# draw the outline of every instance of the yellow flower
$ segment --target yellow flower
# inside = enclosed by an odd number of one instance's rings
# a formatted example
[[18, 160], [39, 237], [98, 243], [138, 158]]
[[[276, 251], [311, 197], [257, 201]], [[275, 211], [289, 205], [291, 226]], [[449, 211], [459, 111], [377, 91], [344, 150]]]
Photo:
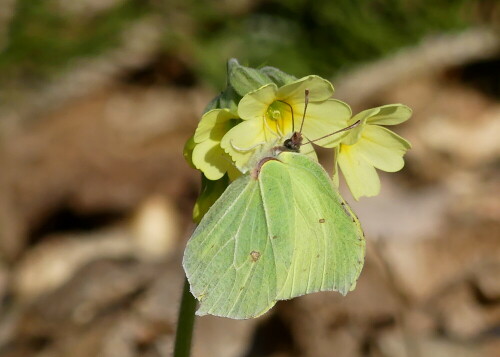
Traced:
[[211, 180], [218, 180], [227, 172], [232, 181], [241, 174], [236, 168], [230, 157], [220, 146], [220, 142], [223, 136], [235, 125], [239, 122], [238, 116], [227, 109], [213, 109], [204, 114], [200, 121], [193, 137], [194, 147], [192, 150], [191, 159], [193, 165], [204, 173], [207, 178]]
[[396, 172], [403, 168], [404, 164], [403, 157], [407, 150], [411, 148], [411, 144], [400, 136], [380, 125], [393, 125], [401, 123], [409, 119], [412, 113], [410, 108], [400, 104], [391, 104], [363, 111], [348, 120], [351, 125], [360, 119], [360, 124], [343, 137], [340, 145], [336, 150], [337, 162], [351, 192], [356, 200], [363, 196], [376, 196], [380, 191], [380, 181], [376, 169], [388, 172]]
[[[247, 172], [254, 156], [270, 146], [283, 143], [284, 139], [289, 138], [293, 131], [299, 131], [305, 109], [306, 112], [302, 130], [302, 134], [309, 140], [313, 140], [345, 127], [351, 115], [350, 107], [341, 101], [330, 99], [334, 90], [330, 82], [318, 76], [310, 75], [278, 88], [274, 83], [265, 85], [260, 88], [245, 95], [238, 104], [238, 115], [243, 121], [228, 131], [221, 140], [221, 146], [231, 157], [240, 171]], [[338, 144], [341, 137], [337, 136], [320, 140], [317, 144], [323, 146], [332, 147]], [[303, 153], [314, 155], [314, 150], [310, 144], [300, 148]], [[306, 110], [306, 89], [308, 93], [308, 104]]]

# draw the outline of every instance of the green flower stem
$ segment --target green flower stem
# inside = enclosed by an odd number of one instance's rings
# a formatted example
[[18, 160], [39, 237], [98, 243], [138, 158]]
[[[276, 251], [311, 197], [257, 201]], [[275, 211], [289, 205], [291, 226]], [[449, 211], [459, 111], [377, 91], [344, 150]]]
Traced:
[[189, 280], [185, 279], [184, 284], [183, 293], [179, 310], [176, 335], [174, 349], [174, 357], [190, 357], [191, 344], [194, 326], [196, 305], [196, 300], [190, 292]]
[[[195, 313], [197, 305], [196, 300], [190, 291], [190, 284], [185, 277], [183, 292], [179, 309], [173, 357], [190, 357], [191, 344], [195, 320]], [[194, 221], [199, 222], [209, 208], [218, 198], [229, 184], [229, 180], [226, 174], [221, 180], [215, 181], [207, 180], [202, 174], [202, 192], [199, 197], [194, 210]]]

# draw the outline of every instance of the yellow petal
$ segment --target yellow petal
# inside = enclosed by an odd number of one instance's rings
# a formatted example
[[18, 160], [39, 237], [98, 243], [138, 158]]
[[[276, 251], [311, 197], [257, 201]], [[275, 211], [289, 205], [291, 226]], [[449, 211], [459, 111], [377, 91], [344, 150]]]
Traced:
[[374, 167], [366, 161], [357, 151], [356, 145], [349, 146], [347, 145], [341, 145], [338, 158], [338, 162], [340, 169], [353, 196], [357, 201], [362, 196], [366, 196], [368, 197], [377, 195], [380, 191], [380, 181], [377, 173]]
[[244, 172], [248, 171], [248, 164], [253, 155], [262, 150], [262, 146], [266, 144], [266, 138], [263, 126], [263, 122], [260, 120], [246, 120], [232, 128], [222, 139], [221, 146], [231, 157], [240, 171]]
[[238, 105], [238, 114], [243, 120], [255, 119], [259, 118], [261, 121], [268, 108], [276, 99], [277, 86], [273, 83], [272, 84], [268, 84], [254, 91], [247, 93], [240, 101]]
[[334, 148], [334, 154], [333, 169], [332, 180], [336, 188], [337, 187], [338, 189], [339, 185], [339, 171], [338, 164], [339, 150], [340, 150], [339, 146], [338, 146]]
[[[351, 115], [351, 108], [345, 103], [335, 99], [331, 99], [326, 101], [318, 103], [309, 103], [306, 111], [306, 115], [304, 120], [303, 131], [304, 136], [309, 140], [314, 140], [344, 128], [347, 126], [347, 122]], [[317, 145], [330, 148], [339, 144], [341, 138], [347, 134], [339, 133], [318, 141], [313, 142]], [[295, 112], [295, 130], [299, 130], [303, 114], [303, 108]]]
[[315, 75], [311, 75], [302, 78], [296, 81], [279, 88], [276, 94], [278, 99], [286, 102], [295, 107], [295, 105], [303, 104], [305, 100], [305, 89], [309, 90], [309, 102], [321, 101], [325, 101], [333, 95], [334, 89], [332, 84], [327, 80]]
[[408, 107], [402, 104], [390, 104], [376, 108], [380, 110], [376, 114], [369, 117], [367, 121], [369, 124], [388, 125], [395, 125], [403, 122], [409, 119], [412, 114], [412, 110]]
[[220, 140], [225, 133], [229, 130], [231, 126], [229, 123], [230, 120], [238, 118], [236, 114], [227, 109], [213, 109], [204, 114], [201, 119], [195, 132], [194, 139], [195, 143], [201, 143], [202, 141], [210, 139], [216, 141]]
[[195, 167], [203, 172], [209, 180], [219, 180], [232, 165], [232, 163], [230, 158], [220, 146], [220, 142], [208, 139], [195, 146], [192, 153], [192, 161]]
[[378, 113], [380, 109], [378, 107], [376, 108], [369, 109], [361, 112], [352, 117], [348, 122], [348, 125], [351, 125], [360, 120], [360, 124], [356, 127], [350, 130], [346, 136], [342, 138], [342, 143], [346, 145], [354, 145], [360, 139], [368, 118]]
[[358, 152], [363, 156], [365, 160], [377, 168], [384, 171], [391, 172], [399, 171], [404, 165], [403, 157], [407, 150], [411, 147], [410, 143], [393, 132], [383, 127], [376, 125], [366, 125], [361, 138], [355, 145]]

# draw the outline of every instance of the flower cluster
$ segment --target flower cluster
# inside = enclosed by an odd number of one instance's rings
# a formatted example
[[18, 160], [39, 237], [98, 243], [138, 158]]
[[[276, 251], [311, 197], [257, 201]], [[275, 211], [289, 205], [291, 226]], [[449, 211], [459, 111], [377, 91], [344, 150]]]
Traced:
[[[335, 176], [338, 167], [342, 173], [352, 194], [356, 200], [363, 196], [374, 196], [380, 192], [380, 182], [376, 169], [391, 172], [399, 171], [404, 165], [403, 156], [410, 147], [409, 142], [382, 126], [399, 124], [410, 118], [411, 110], [402, 104], [393, 104], [366, 110], [353, 116], [348, 104], [332, 98], [334, 88], [330, 82], [316, 75], [311, 75], [298, 79], [272, 67], [265, 67], [259, 70], [239, 65], [236, 60], [230, 60], [228, 68], [229, 85], [220, 96], [214, 99], [199, 123], [195, 133], [186, 146], [185, 154], [188, 161], [205, 174], [205, 187], [210, 186], [210, 182], [227, 176], [231, 181], [249, 170], [257, 157], [273, 146], [282, 144], [295, 131], [301, 130], [302, 136], [320, 146], [334, 149], [336, 153]], [[311, 144], [301, 146], [301, 153], [316, 157]], [[353, 129], [334, 135], [327, 135], [360, 121]]]

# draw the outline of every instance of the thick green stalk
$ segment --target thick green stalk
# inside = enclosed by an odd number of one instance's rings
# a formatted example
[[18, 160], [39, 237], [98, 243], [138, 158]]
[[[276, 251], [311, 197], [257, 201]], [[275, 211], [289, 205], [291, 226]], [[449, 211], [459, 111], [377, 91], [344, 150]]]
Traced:
[[183, 293], [180, 306], [178, 318], [174, 350], [174, 357], [190, 357], [191, 344], [195, 319], [196, 301], [192, 294], [190, 292], [189, 282], [185, 278]]

